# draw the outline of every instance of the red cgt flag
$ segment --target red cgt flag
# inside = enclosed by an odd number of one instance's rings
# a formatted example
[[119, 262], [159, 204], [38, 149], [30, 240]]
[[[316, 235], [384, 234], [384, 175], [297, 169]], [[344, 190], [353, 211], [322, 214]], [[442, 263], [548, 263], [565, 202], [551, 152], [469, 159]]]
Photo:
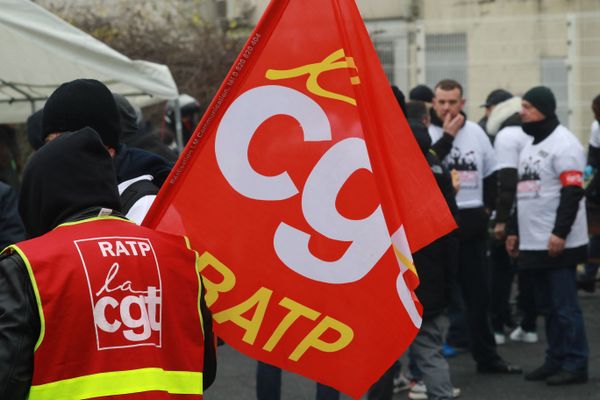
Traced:
[[420, 306], [413, 292], [418, 282], [409, 254], [453, 229], [455, 225], [428, 167], [395, 100], [353, 0], [273, 0], [253, 32], [155, 202], [144, 224], [159, 230], [187, 235], [200, 253], [199, 267], [207, 288], [206, 300], [212, 310], [217, 334], [230, 345], [252, 357], [334, 387], [356, 398], [363, 394], [408, 347], [421, 326]]

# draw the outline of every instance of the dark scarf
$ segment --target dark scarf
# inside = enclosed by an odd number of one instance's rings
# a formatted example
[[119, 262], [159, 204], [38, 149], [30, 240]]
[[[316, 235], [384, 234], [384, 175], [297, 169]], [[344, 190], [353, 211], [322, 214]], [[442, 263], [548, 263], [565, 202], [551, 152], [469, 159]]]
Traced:
[[523, 131], [534, 138], [533, 144], [538, 144], [550, 135], [556, 128], [560, 123], [556, 115], [554, 114], [540, 121], [523, 123], [522, 126]]

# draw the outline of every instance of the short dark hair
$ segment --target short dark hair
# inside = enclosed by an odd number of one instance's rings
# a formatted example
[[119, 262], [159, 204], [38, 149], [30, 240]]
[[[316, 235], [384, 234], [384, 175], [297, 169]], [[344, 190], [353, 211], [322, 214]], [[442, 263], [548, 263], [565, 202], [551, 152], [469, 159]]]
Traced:
[[406, 103], [406, 115], [407, 119], [411, 119], [420, 121], [428, 116], [428, 110], [426, 104], [422, 101], [414, 100]]
[[600, 94], [599, 94], [593, 99], [592, 103], [592, 107], [600, 109]]
[[456, 89], [460, 89], [459, 90], [461, 97], [463, 96], [463, 88], [461, 84], [457, 81], [452, 79], [444, 79], [440, 81], [435, 85], [434, 90], [440, 88], [441, 90], [448, 91]]

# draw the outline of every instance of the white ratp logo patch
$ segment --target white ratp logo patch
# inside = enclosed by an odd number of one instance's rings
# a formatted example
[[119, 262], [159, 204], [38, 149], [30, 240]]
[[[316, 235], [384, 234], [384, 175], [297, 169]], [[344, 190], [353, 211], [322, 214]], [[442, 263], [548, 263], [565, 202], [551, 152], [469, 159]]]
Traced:
[[[161, 347], [162, 332], [161, 328], [162, 312], [162, 288], [159, 264], [150, 240], [145, 238], [123, 237], [100, 237], [75, 241], [87, 279], [98, 350], [145, 346]], [[140, 276], [139, 269], [140, 264], [144, 270]]]

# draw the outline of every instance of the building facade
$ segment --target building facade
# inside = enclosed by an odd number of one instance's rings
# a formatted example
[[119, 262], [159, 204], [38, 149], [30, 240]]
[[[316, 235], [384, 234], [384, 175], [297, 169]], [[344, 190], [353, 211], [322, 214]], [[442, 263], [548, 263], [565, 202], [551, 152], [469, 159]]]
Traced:
[[[589, 134], [589, 128], [593, 118], [590, 108], [591, 101], [600, 91], [600, 0], [356, 0], [389, 80], [406, 92], [417, 84], [424, 83], [432, 86], [442, 78], [455, 78], [464, 85], [467, 102], [466, 111], [471, 119], [479, 119], [483, 112], [480, 107], [490, 90], [504, 88], [518, 95], [533, 86], [542, 84], [552, 88], [557, 97], [559, 118], [586, 144]], [[240, 11], [253, 23], [257, 22], [269, 0], [217, 0], [228, 18], [235, 18]]]

